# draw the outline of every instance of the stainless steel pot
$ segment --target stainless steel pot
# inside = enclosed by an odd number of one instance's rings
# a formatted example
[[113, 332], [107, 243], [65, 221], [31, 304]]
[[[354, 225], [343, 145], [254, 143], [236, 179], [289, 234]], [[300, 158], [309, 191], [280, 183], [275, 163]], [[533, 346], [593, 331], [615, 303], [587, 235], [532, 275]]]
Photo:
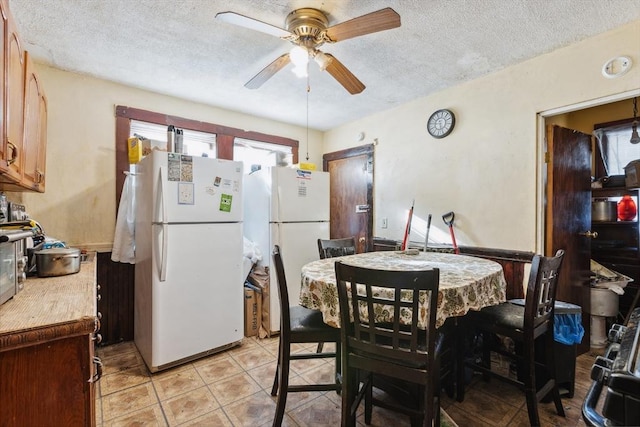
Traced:
[[592, 203], [592, 221], [601, 222], [610, 222], [617, 221], [617, 205], [616, 201], [600, 200], [595, 199]]
[[67, 275], [79, 272], [80, 268], [80, 249], [72, 248], [50, 248], [39, 250], [34, 252], [36, 259], [36, 269], [39, 277], [47, 277]]

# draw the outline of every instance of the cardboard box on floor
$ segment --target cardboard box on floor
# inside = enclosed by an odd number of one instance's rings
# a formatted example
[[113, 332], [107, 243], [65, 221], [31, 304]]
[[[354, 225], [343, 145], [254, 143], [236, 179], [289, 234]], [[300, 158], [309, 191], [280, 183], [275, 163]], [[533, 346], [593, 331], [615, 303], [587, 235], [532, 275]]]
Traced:
[[259, 332], [261, 321], [261, 313], [262, 299], [261, 292], [255, 290], [245, 286], [244, 291], [244, 310], [245, 314], [244, 329], [244, 335], [247, 337], [256, 336]]
[[247, 281], [256, 287], [261, 290], [261, 294], [262, 300], [260, 325], [258, 333], [259, 338], [271, 337], [272, 333], [270, 329], [270, 286], [269, 271], [268, 267], [255, 265], [253, 268], [247, 279]]

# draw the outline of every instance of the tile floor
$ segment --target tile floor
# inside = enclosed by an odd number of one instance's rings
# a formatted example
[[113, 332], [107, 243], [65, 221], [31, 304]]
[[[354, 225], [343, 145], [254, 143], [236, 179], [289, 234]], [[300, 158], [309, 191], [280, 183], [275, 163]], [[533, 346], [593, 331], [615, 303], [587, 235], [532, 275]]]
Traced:
[[[275, 369], [278, 344], [277, 338], [263, 339], [245, 338], [241, 346], [160, 373], [150, 374], [133, 342], [126, 342], [96, 349], [104, 365], [103, 376], [96, 386], [96, 426], [270, 426], [275, 412], [275, 399], [270, 394]], [[529, 426], [524, 395], [513, 387], [497, 381], [486, 383], [475, 376], [467, 388], [464, 402], [459, 403], [443, 394], [442, 407], [460, 427], [473, 426]], [[338, 426], [340, 422], [340, 397], [334, 392], [304, 392], [289, 394], [283, 426]], [[585, 426], [581, 413], [581, 405], [590, 383], [589, 376], [595, 353], [587, 353], [579, 357], [576, 364], [576, 382], [574, 398], [563, 398], [567, 418], [557, 417], [553, 403], [540, 404], [540, 417], [544, 426]], [[292, 383], [330, 381], [333, 374], [333, 362], [321, 359], [292, 362]], [[409, 426], [408, 419], [375, 407], [372, 426]], [[314, 346], [303, 347], [299, 345], [295, 351], [314, 350]], [[362, 414], [358, 418], [359, 425], [364, 425]]]

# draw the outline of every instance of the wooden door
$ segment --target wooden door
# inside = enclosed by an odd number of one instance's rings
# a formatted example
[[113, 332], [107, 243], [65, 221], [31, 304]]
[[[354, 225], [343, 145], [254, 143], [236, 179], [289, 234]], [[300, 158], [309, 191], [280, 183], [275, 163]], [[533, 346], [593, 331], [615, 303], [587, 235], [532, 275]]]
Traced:
[[330, 238], [336, 238], [355, 237], [357, 253], [372, 251], [373, 240], [373, 145], [368, 145], [326, 154], [323, 157], [323, 170], [330, 173]]
[[563, 261], [557, 294], [557, 299], [582, 306], [582, 318], [585, 334], [579, 349], [580, 354], [589, 350], [589, 317], [588, 313], [590, 305], [589, 280], [590, 272], [590, 238], [587, 234], [591, 226], [591, 139], [590, 135], [557, 126], [547, 126], [547, 151], [548, 155], [547, 174], [546, 233], [545, 255], [551, 255], [558, 249], [564, 249], [566, 253]]

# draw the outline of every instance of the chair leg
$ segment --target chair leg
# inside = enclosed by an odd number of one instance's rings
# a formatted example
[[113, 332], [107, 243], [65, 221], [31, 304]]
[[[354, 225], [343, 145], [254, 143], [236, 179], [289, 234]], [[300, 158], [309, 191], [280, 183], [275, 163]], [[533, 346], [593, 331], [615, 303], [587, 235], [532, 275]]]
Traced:
[[[351, 407], [355, 401], [355, 397], [357, 393], [357, 382], [354, 369], [349, 369], [347, 365], [343, 363], [342, 380], [342, 386], [341, 425], [343, 427], [354, 427], [356, 424], [356, 411], [351, 412]], [[356, 388], [354, 390], [354, 384]]]
[[339, 385], [340, 381], [340, 377], [342, 376], [342, 347], [340, 342], [339, 339], [336, 343], [336, 379]]
[[285, 411], [288, 389], [290, 361], [290, 345], [280, 345], [279, 354], [279, 381], [280, 385], [277, 400], [275, 416], [273, 422], [273, 427], [280, 427], [282, 423]]
[[324, 344], [323, 342], [319, 342], [317, 346], [316, 353], [322, 353], [323, 349], [323, 344]]
[[525, 343], [523, 354], [523, 375], [524, 389], [527, 405], [528, 415], [531, 426], [540, 426], [538, 411], [538, 402], [536, 392], [535, 367], [535, 363], [533, 347], [533, 342], [531, 343]]
[[456, 319], [456, 324], [455, 328], [452, 332], [456, 333], [455, 341], [456, 367], [455, 365], [456, 398], [458, 402], [463, 402], [465, 391], [465, 341], [467, 337], [468, 330], [466, 322], [464, 318]]
[[279, 373], [281, 369], [281, 359], [282, 343], [282, 339], [281, 337], [279, 338], [278, 355], [277, 364], [272, 388], [271, 393], [272, 396], [276, 396], [278, 393], [279, 377]]
[[[487, 331], [481, 331], [482, 341], [482, 362], [485, 367], [490, 370], [492, 369], [491, 360], [491, 353], [493, 334]], [[485, 381], [489, 381], [491, 377], [489, 373], [483, 373], [483, 378]]]
[[[338, 385], [342, 383], [342, 368], [341, 370], [342, 363], [341, 346], [341, 342], [338, 340], [335, 345], [336, 345], [335, 350], [336, 348], [335, 369], [335, 376], [336, 384], [339, 384]], [[341, 392], [341, 388], [337, 388], [337, 393], [340, 394]]]
[[563, 416], [561, 417], [566, 417], [561, 399], [559, 390], [557, 384], [554, 384], [554, 387], [552, 391], [553, 395], [554, 402], [558, 415]]
[[559, 391], [558, 385], [556, 381], [555, 368], [555, 359], [554, 348], [555, 344], [553, 335], [553, 331], [548, 331], [547, 334], [546, 343], [547, 351], [545, 351], [545, 358], [547, 373], [549, 377], [553, 379], [554, 383], [552, 391], [554, 403], [558, 415], [565, 417], [566, 416], [564, 410]]
[[[428, 407], [431, 408], [431, 418], [427, 419], [426, 406], [425, 407], [425, 418], [429, 423], [428, 425], [431, 425], [431, 420], [433, 420], [433, 426], [440, 427], [440, 398], [442, 387], [440, 377], [438, 374], [437, 377], [432, 388], [430, 392], [424, 394], [430, 394], [430, 399], [427, 403], [431, 406]], [[440, 373], [441, 359], [437, 357], [435, 365], [437, 369], [435, 372]], [[427, 426], [427, 421], [422, 423]]]
[[435, 396], [434, 400], [435, 402], [433, 406], [433, 417], [434, 423], [433, 421], [433, 426], [438, 427], [440, 426], [440, 398], [439, 396]]
[[419, 410], [423, 415], [412, 416], [410, 419], [410, 423], [411, 427], [433, 427], [431, 426], [440, 427], [440, 405], [438, 389], [429, 390], [429, 386], [424, 386], [427, 388], [420, 388], [418, 399]]
[[426, 423], [428, 419], [427, 408], [429, 404], [427, 394], [425, 388], [418, 388], [418, 395], [416, 400], [418, 405], [418, 409], [423, 415], [415, 415], [410, 417], [410, 427], [420, 427], [427, 426], [431, 427], [431, 424]]
[[[365, 424], [368, 425], [371, 423], [373, 403], [373, 392], [372, 394], [373, 386], [373, 373], [367, 373], [367, 379], [363, 386], [367, 388], [364, 392], [365, 406]], [[359, 379], [357, 382], [360, 383]]]

